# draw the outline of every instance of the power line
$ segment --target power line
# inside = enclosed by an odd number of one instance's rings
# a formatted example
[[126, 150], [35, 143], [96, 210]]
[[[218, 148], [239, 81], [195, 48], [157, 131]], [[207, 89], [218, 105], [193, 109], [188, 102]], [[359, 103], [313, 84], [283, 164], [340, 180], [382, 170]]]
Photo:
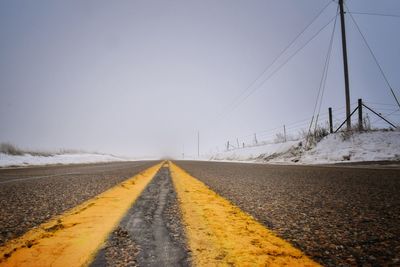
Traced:
[[347, 13], [358, 15], [365, 15], [378, 16], [389, 17], [393, 17], [400, 18], [400, 15], [390, 14], [375, 13], [363, 12], [357, 12], [351, 11], [350, 13], [350, 11]]
[[[365, 35], [362, 32], [358, 24], [351, 13], [349, 12], [350, 14], [350, 16], [362, 38], [368, 49], [378, 67], [383, 77], [393, 96], [399, 107], [400, 107], [400, 103], [389, 82], [387, 77], [384, 72], [378, 60], [368, 42], [366, 39]], [[350, 10], [349, 9], [346, 4], [346, 7], [348, 11]]]
[[[388, 114], [384, 114], [385, 117], [389, 117], [400, 111], [400, 109], [398, 109]], [[379, 119], [375, 119], [372, 123], [371, 121], [371, 124], [376, 123], [376, 122], [381, 120], [381, 118], [377, 118]]]
[[367, 101], [369, 102], [363, 101], [367, 104], [379, 105], [384, 106], [396, 106], [396, 107], [398, 106], [394, 104], [384, 103], [371, 102]]
[[234, 106], [232, 107], [231, 111], [232, 111], [236, 108], [242, 103], [256, 91], [267, 81], [271, 78], [280, 70], [295, 56], [305, 47], [317, 36], [337, 17], [337, 13], [331, 20], [322, 27], [305, 43], [290, 56], [276, 69], [269, 75], [264, 79], [261, 82], [258, 86], [254, 88], [239, 102]]
[[324, 91], [325, 91], [326, 83], [329, 67], [334, 38], [335, 30], [336, 30], [337, 16], [336, 16], [330, 40], [323, 70], [323, 75], [322, 75], [318, 91], [316, 102], [314, 107], [313, 116], [314, 118], [316, 111], [316, 109], [319, 101], [318, 115], [316, 120], [315, 125], [316, 127], [321, 108], [323, 99]]
[[332, 33], [330, 42], [328, 56], [328, 60], [326, 65], [326, 69], [325, 76], [323, 83], [323, 87], [322, 91], [321, 98], [318, 110], [318, 115], [320, 114], [323, 98], [324, 93], [326, 88], [326, 82], [328, 77], [328, 73], [330, 64], [330, 61], [332, 56], [332, 52], [333, 48], [334, 38], [336, 27], [337, 17], [336, 17]]
[[[260, 79], [278, 60], [299, 38], [305, 33], [308, 29], [332, 3], [331, 1], [326, 4], [310, 22], [306, 26], [300, 33], [296, 35], [288, 45], [282, 50], [262, 72], [258, 75], [256, 79], [252, 81], [248, 87], [240, 93], [233, 99], [231, 103], [226, 106], [225, 110], [227, 110], [233, 105], [248, 91], [257, 83]], [[222, 116], [224, 112], [221, 112]]]

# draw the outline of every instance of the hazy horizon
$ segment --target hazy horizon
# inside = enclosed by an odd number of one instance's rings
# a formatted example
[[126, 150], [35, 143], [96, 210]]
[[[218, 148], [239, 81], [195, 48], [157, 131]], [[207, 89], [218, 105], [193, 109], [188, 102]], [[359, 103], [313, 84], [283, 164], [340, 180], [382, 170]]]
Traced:
[[[10, 142], [22, 148], [46, 150], [77, 149], [135, 157], [180, 157], [183, 151], [188, 155], [197, 155], [197, 133], [200, 132], [201, 153], [223, 148], [226, 140], [248, 140], [256, 133], [287, 125], [289, 133], [293, 134], [307, 126], [312, 115], [334, 24], [337, 4], [331, 0], [237, 1], [127, 1], [10, 1], [0, 3], [0, 33], [2, 37], [0, 48], [0, 142]], [[396, 94], [400, 97], [400, 78], [398, 74], [400, 58], [400, 38], [397, 33], [400, 26], [400, 2], [396, 0], [354, 0], [347, 3], [348, 7], [361, 29]], [[352, 104], [360, 98], [372, 105], [376, 102], [384, 115], [398, 108], [393, 97], [348, 13], [346, 17]], [[345, 104], [340, 32], [340, 24], [337, 20], [325, 92], [321, 106], [321, 113], [332, 107], [337, 120], [342, 119]], [[247, 98], [236, 104], [235, 99], [253, 82], [274, 59], [322, 10], [321, 15], [296, 42], [260, 80], [272, 76]], [[280, 68], [285, 61], [320, 29], [332, 21], [303, 49]], [[363, 15], [358, 13], [392, 14], [397, 16]], [[397, 113], [389, 119], [399, 124], [400, 118]]]

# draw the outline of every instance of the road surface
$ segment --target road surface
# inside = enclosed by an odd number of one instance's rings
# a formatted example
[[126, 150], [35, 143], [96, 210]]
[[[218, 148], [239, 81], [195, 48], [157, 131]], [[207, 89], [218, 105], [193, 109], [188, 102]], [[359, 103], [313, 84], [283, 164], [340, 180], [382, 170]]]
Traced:
[[[307, 256], [318, 263], [328, 266], [353, 266], [362, 265], [383, 266], [400, 264], [400, 169], [392, 166], [369, 167], [365, 166], [297, 166], [191, 161], [173, 161], [182, 171], [171, 172], [171, 165], [163, 164], [154, 176], [146, 178], [148, 183], [115, 228], [110, 228], [111, 233], [105, 241], [105, 245], [97, 253], [91, 266], [157, 266], [160, 262], [167, 261], [174, 265], [189, 266], [192, 260], [205, 263], [209, 262], [252, 260], [252, 256], [245, 258], [240, 251], [247, 248], [250, 256], [259, 253], [258, 249], [265, 249], [262, 254], [273, 261], [282, 260], [284, 255], [293, 260], [301, 259], [308, 262]], [[126, 187], [122, 182], [130, 178], [129, 186], [133, 188], [144, 178], [140, 173], [159, 161], [130, 162], [8, 169], [0, 169], [0, 245], [23, 234], [34, 227], [90, 199], [98, 209], [96, 196], [110, 188], [121, 190]], [[271, 242], [285, 248], [288, 241], [295, 247], [278, 253], [259, 237], [268, 236], [270, 230], [286, 241]], [[51, 229], [51, 235], [64, 231], [62, 224], [57, 222]], [[221, 249], [211, 259], [207, 258], [209, 248]], [[238, 247], [236, 255], [225, 248], [226, 243], [228, 248]], [[246, 229], [232, 225], [235, 221], [244, 224]], [[234, 229], [248, 233], [239, 237]], [[199, 225], [195, 212], [204, 223]], [[240, 248], [241, 242], [250, 242], [244, 247]], [[202, 182], [210, 188], [203, 187], [198, 181]], [[63, 223], [69, 220], [62, 217]], [[198, 245], [198, 251], [192, 249]], [[185, 170], [191, 177], [186, 177]], [[199, 258], [196, 254], [204, 254]]]
[[284, 238], [321, 263], [331, 266], [348, 265], [361, 265], [368, 263], [375, 265], [400, 265], [400, 169], [395, 169], [391, 166], [385, 170], [382, 165], [377, 168], [342, 166], [291, 166], [256, 164], [225, 163], [193, 161], [178, 161], [177, 164], [221, 195], [234, 203]]
[[38, 225], [46, 220], [71, 208], [93, 197], [154, 164], [154, 161], [138, 161], [134, 162], [124, 162], [70, 165], [0, 169], [0, 245], [10, 239], [21, 235], [31, 228]]

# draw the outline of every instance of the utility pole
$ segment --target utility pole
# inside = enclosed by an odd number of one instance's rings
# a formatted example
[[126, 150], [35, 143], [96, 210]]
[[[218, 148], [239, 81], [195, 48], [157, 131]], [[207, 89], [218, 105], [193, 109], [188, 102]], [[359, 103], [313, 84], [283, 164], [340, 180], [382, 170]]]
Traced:
[[284, 135], [284, 142], [287, 142], [286, 129], [285, 125], [283, 125]]
[[197, 144], [198, 156], [199, 159], [200, 151], [200, 135], [198, 130], [197, 138], [198, 136], [197, 140]]
[[333, 122], [332, 109], [330, 106], [328, 110], [329, 116], [329, 125], [330, 133], [333, 133]]
[[345, 87], [346, 109], [346, 118], [348, 118], [347, 123], [347, 130], [351, 130], [351, 118], [350, 113], [351, 115], [350, 104], [350, 93], [348, 64], [347, 57], [347, 47], [346, 40], [345, 21], [344, 0], [339, 0], [340, 13], [341, 23], [342, 45], [343, 54], [344, 74]]

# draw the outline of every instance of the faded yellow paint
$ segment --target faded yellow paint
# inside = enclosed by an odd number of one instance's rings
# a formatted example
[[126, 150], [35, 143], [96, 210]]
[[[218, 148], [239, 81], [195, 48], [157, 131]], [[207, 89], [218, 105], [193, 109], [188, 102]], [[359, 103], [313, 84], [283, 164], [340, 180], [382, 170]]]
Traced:
[[193, 254], [193, 263], [198, 266], [319, 266], [319, 264], [313, 261], [286, 241], [280, 238], [250, 216], [211, 190], [204, 184], [190, 175], [174, 164], [170, 162], [171, 175], [176, 189], [188, 240], [188, 244]]
[[29, 231], [24, 235], [19, 238], [12, 240], [0, 248], [0, 266], [84, 266], [89, 264], [97, 252], [104, 243], [111, 232], [121, 220], [124, 215], [154, 176], [162, 165], [162, 162], [140, 173], [118, 185], [93, 198], [55, 218]]

